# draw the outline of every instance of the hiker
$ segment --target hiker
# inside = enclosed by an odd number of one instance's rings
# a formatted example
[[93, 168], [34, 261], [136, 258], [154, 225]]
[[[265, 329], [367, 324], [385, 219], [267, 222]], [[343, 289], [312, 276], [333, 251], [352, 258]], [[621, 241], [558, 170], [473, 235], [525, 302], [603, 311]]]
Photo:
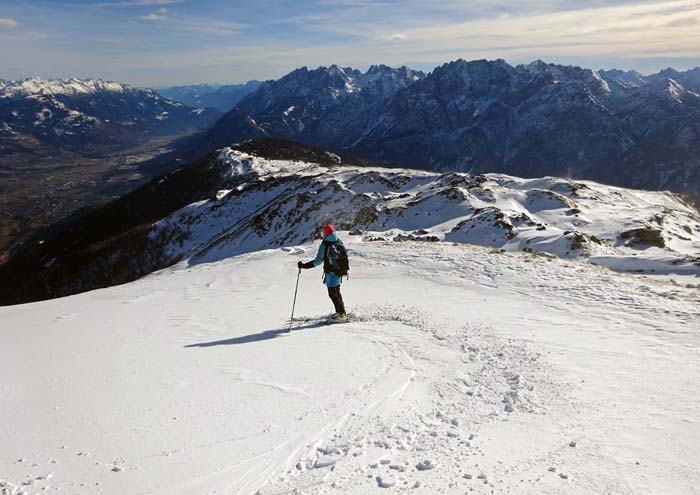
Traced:
[[336, 313], [334, 317], [341, 321], [346, 319], [346, 312], [340, 290], [340, 286], [342, 281], [342, 276], [346, 276], [348, 268], [347, 257], [347, 253], [341, 240], [336, 236], [334, 227], [328, 223], [323, 230], [323, 240], [319, 248], [315, 259], [306, 263], [298, 261], [298, 269], [309, 269], [317, 266], [323, 263], [324, 272], [323, 279], [323, 283], [327, 286], [329, 296], [334, 305]]

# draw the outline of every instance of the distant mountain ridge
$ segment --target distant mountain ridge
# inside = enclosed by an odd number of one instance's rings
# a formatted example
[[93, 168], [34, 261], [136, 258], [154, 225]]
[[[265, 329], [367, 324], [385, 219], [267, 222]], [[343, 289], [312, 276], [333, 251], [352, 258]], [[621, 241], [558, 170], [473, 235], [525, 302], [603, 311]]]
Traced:
[[306, 67], [296, 69], [280, 79], [262, 83], [257, 90], [243, 98], [233, 110], [222, 117], [200, 140], [199, 147], [188, 158], [193, 158], [206, 152], [252, 137], [280, 137], [331, 148], [349, 148], [357, 138], [357, 133], [371, 125], [374, 120], [380, 118], [391, 98], [401, 90], [426, 77], [425, 73], [404, 67], [396, 69], [384, 65], [372, 66], [364, 73], [348, 67], [344, 68], [335, 65], [310, 70]]
[[223, 112], [229, 111], [245, 96], [258, 88], [261, 82], [256, 80], [252, 80], [242, 84], [232, 84], [224, 85], [202, 84], [154, 88], [156, 92], [167, 98], [195, 107], [211, 108], [215, 108]]
[[253, 137], [280, 137], [350, 153], [360, 158], [440, 171], [502, 172], [524, 177], [549, 175], [594, 180], [621, 186], [648, 189], [668, 189], [700, 196], [700, 68], [682, 72], [668, 69], [646, 77], [634, 71], [599, 71], [536, 61], [531, 64], [512, 66], [502, 60], [459, 60], [442, 65], [427, 75], [407, 68], [371, 67], [366, 73], [336, 66], [297, 69], [278, 80], [264, 82], [221, 119], [192, 147], [182, 151], [188, 160], [218, 148]]
[[635, 70], [625, 71], [615, 69], [609, 70], [599, 70], [600, 74], [607, 80], [634, 87], [638, 87], [664, 79], [672, 79], [689, 90], [697, 92], [700, 91], [700, 66], [686, 71], [678, 71], [669, 67], [656, 73], [645, 76]]
[[189, 128], [204, 128], [221, 115], [216, 109], [196, 109], [162, 97], [151, 90], [109, 81], [97, 80], [31, 78], [19, 81], [0, 81], [0, 156], [15, 153], [32, 153], [62, 149], [83, 153], [100, 153], [106, 150], [121, 149], [144, 142], [148, 137], [178, 133]]

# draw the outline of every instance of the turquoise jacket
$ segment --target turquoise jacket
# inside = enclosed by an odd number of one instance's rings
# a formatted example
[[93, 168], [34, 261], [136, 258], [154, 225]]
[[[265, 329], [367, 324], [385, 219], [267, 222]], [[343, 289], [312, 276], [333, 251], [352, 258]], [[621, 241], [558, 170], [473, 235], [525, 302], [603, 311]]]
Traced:
[[[340, 286], [342, 281], [341, 277], [333, 273], [324, 273], [323, 282], [327, 287], [335, 287]], [[322, 243], [319, 247], [316, 258], [312, 262], [314, 267], [321, 265], [323, 262], [325, 254], [326, 246]], [[338, 239], [335, 233], [330, 233], [324, 240], [331, 242], [337, 241]]]

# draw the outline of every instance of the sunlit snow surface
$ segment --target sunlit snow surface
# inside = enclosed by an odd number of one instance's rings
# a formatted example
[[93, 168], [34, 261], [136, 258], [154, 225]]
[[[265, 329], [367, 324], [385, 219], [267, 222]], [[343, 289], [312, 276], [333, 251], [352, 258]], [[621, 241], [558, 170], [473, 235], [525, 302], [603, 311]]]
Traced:
[[263, 251], [192, 266], [183, 263], [129, 284], [55, 300], [0, 309], [0, 440], [0, 478], [7, 493], [133, 494], [376, 493], [385, 488], [413, 493], [650, 494], [691, 494], [700, 486], [700, 414], [699, 289], [697, 276], [678, 276], [674, 279], [616, 273], [585, 261], [448, 243], [365, 241], [341, 232], [350, 249], [351, 277], [342, 290], [352, 318], [349, 324], [325, 325], [318, 321], [331, 310], [318, 270], [301, 273], [294, 330], [285, 336], [299, 260], [313, 258], [317, 243]]

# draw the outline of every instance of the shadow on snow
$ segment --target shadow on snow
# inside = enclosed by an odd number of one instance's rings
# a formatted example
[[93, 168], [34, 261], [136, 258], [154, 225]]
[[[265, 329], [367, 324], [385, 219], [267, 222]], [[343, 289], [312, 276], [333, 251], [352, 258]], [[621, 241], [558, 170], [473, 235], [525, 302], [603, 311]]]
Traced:
[[[228, 345], [237, 345], [263, 341], [266, 340], [273, 339], [280, 335], [285, 335], [289, 333], [286, 328], [281, 328], [279, 329], [269, 330], [258, 333], [227, 339], [215, 341], [190, 344], [183, 347], [190, 348], [201, 347], [199, 348]], [[292, 327], [292, 332], [300, 330], [318, 328], [329, 324], [324, 321], [298, 326]]]

